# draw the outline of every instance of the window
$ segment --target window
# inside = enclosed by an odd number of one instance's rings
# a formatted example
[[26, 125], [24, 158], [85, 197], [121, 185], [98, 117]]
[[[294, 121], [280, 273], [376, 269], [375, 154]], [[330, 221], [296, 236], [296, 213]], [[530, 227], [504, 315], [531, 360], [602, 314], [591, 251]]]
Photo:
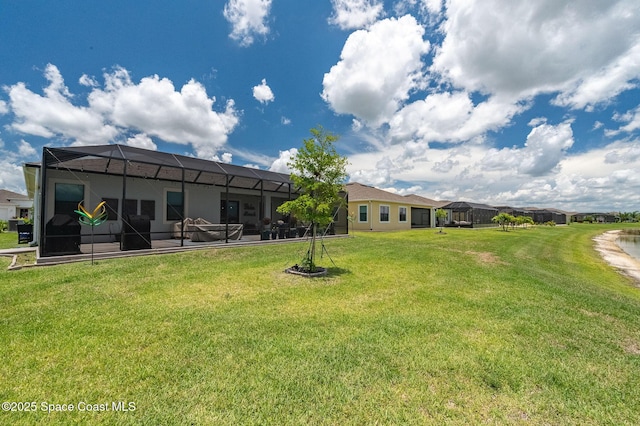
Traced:
[[183, 216], [184, 204], [183, 196], [182, 192], [167, 191], [166, 196], [166, 219], [169, 221], [182, 220]]
[[359, 208], [359, 212], [358, 221], [361, 222], [368, 222], [368, 206], [366, 205], [360, 205]]
[[125, 199], [123, 203], [123, 210], [122, 214], [125, 219], [128, 215], [137, 215], [138, 213], [137, 204], [137, 200], [133, 199]]
[[452, 219], [454, 222], [467, 221], [467, 212], [465, 211], [458, 211], [456, 212], [452, 212]]
[[389, 222], [390, 214], [390, 207], [387, 205], [381, 205], [380, 208], [380, 222]]
[[[66, 214], [74, 217], [78, 216], [74, 211], [78, 209], [78, 203], [84, 200], [84, 184], [55, 183], [54, 214]], [[86, 205], [85, 208], [90, 209]]]
[[141, 215], [145, 215], [149, 217], [150, 220], [155, 220], [155, 200], [140, 200]]
[[106, 211], [108, 216], [107, 215], [107, 220], [117, 220], [118, 218], [118, 211], [119, 201], [118, 199], [110, 198], [101, 198], [103, 199], [101, 200], [105, 202]]
[[228, 223], [239, 223], [239, 201], [229, 201], [227, 205], [227, 200], [221, 200], [221, 222], [225, 224], [228, 219]]
[[407, 208], [405, 207], [399, 207], [399, 222], [407, 222]]

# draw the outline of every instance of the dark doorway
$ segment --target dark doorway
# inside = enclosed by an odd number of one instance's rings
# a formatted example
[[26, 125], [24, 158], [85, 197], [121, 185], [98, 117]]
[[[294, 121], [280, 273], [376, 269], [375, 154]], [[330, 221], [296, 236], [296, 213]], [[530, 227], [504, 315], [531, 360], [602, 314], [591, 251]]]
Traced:
[[422, 208], [417, 208], [411, 207], [411, 228], [426, 228], [431, 227], [431, 218], [430, 209]]

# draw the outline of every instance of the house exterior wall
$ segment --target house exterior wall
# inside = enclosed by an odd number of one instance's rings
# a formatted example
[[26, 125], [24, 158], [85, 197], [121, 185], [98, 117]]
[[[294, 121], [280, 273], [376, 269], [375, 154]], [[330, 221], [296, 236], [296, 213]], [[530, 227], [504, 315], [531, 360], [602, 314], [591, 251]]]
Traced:
[[33, 207], [33, 200], [13, 200], [8, 203], [0, 203], [0, 220], [4, 220], [7, 221], [12, 219], [21, 218], [21, 211], [27, 210], [27, 216], [30, 214], [28, 210]]
[[2, 220], [6, 221], [15, 217], [16, 216], [15, 211], [16, 210], [14, 205], [8, 204], [3, 204], [0, 204], [0, 220]]
[[[84, 207], [90, 211], [106, 198], [118, 200], [117, 220], [109, 220], [95, 229], [95, 242], [113, 242], [122, 229], [121, 215], [123, 211], [123, 177], [90, 173], [72, 173], [62, 170], [49, 169], [47, 173], [45, 211], [45, 224], [54, 216], [55, 206], [55, 183], [84, 184]], [[170, 237], [175, 221], [167, 219], [166, 214], [167, 192], [182, 192], [182, 182], [166, 181], [128, 177], [126, 181], [126, 200], [136, 200], [137, 214], [141, 214], [141, 200], [154, 200], [155, 207], [154, 211], [155, 217], [150, 223], [151, 239], [165, 239]], [[185, 183], [184, 217], [196, 218], [200, 217], [212, 223], [221, 223], [221, 202], [227, 198], [225, 188], [217, 186]], [[244, 223], [246, 230], [260, 230], [260, 192], [256, 191], [230, 188], [228, 201], [237, 201], [239, 209], [239, 223]], [[276, 208], [282, 200], [265, 192], [265, 212]], [[82, 228], [83, 243], [88, 243], [90, 230]]]
[[[388, 201], [352, 201], [350, 200], [348, 204], [349, 215], [353, 216], [353, 220], [350, 225], [352, 230], [371, 231], [383, 231], [406, 230], [411, 229], [411, 203], [402, 204]], [[389, 214], [388, 221], [382, 221], [380, 215], [380, 206], [388, 207]], [[368, 214], [366, 222], [360, 219], [360, 206], [366, 206]], [[400, 221], [400, 207], [406, 209], [406, 220]]]

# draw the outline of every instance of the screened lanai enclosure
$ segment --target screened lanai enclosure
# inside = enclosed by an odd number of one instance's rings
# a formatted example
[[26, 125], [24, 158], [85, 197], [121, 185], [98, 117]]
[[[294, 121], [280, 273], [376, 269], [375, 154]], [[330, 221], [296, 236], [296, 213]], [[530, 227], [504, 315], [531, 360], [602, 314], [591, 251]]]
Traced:
[[495, 223], [492, 222], [492, 218], [498, 214], [498, 209], [495, 208], [488, 205], [468, 202], [452, 202], [442, 207], [443, 210], [447, 211], [446, 226], [454, 227], [484, 227], [495, 226]]
[[[40, 257], [80, 253], [80, 246], [91, 243], [117, 243], [120, 250], [149, 249], [159, 240], [176, 246], [211, 241], [229, 242], [250, 236], [263, 237], [265, 228], [279, 227], [279, 236], [294, 237], [294, 231], [305, 225], [275, 212], [278, 205], [299, 195], [299, 189], [294, 187], [289, 175], [179, 155], [119, 145], [103, 145], [63, 148], [44, 148], [41, 164], [25, 164], [25, 177], [29, 193], [34, 195], [34, 210], [36, 217], [35, 243], [39, 245]], [[105, 223], [94, 228], [79, 224], [77, 211], [79, 202], [90, 212], [104, 200], [107, 216]], [[331, 227], [333, 233], [347, 233], [346, 212], [336, 211], [335, 222]]]

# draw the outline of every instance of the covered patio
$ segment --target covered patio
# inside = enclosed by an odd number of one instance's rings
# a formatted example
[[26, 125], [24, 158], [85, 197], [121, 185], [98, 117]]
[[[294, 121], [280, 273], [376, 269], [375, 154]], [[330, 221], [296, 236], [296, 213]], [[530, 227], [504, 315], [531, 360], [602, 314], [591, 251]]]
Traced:
[[[284, 202], [298, 196], [299, 190], [295, 188], [288, 175], [185, 156], [119, 145], [56, 148], [44, 148], [41, 164], [26, 164], [24, 170], [28, 189], [34, 200], [35, 224], [33, 245], [39, 245], [39, 257], [76, 255], [85, 256], [92, 240], [95, 244], [94, 249], [112, 251], [168, 249], [203, 244], [190, 241], [184, 226], [178, 225], [188, 218], [201, 218], [217, 230], [218, 237], [211, 244], [249, 243], [260, 240], [264, 222], [280, 220], [286, 223], [289, 219], [278, 214], [275, 209]], [[80, 201], [90, 211], [104, 200], [108, 216], [104, 224], [94, 228], [77, 225], [77, 214], [73, 212]], [[63, 226], [54, 227], [53, 222], [63, 223], [66, 219], [67, 232]]]

